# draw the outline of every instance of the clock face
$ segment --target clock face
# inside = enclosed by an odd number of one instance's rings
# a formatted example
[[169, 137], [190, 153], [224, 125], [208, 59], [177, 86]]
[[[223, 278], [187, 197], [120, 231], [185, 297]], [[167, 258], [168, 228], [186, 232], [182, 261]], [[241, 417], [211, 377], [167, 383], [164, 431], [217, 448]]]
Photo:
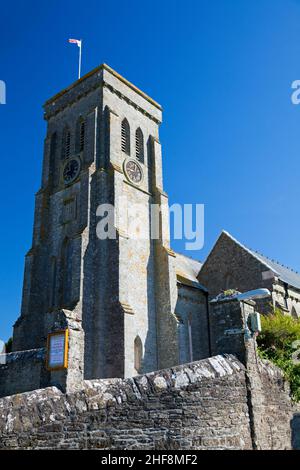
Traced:
[[78, 176], [80, 172], [80, 160], [77, 158], [72, 158], [68, 161], [67, 161], [63, 169], [63, 179], [65, 184], [68, 184], [74, 181]]
[[125, 171], [126, 175], [130, 181], [136, 184], [140, 183], [142, 180], [142, 176], [143, 176], [141, 167], [140, 166], [136, 161], [132, 160], [128, 160], [125, 164]]

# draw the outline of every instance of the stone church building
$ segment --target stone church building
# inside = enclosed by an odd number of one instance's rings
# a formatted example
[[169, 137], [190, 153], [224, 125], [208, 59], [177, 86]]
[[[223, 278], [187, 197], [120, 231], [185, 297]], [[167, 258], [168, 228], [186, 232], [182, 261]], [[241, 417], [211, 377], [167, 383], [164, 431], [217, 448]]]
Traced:
[[[211, 355], [209, 315], [209, 299], [228, 288], [236, 288], [241, 291], [267, 286], [271, 290], [273, 301], [295, 316], [300, 316], [300, 276], [293, 272], [247, 249], [224, 231], [204, 264], [174, 252], [170, 246], [168, 204], [168, 197], [164, 190], [162, 174], [163, 159], [158, 130], [162, 121], [162, 109], [160, 105], [106, 65], [101, 65], [46, 102], [44, 107], [47, 130], [45, 141], [41, 188], [36, 195], [33, 239], [32, 246], [26, 256], [21, 315], [14, 326], [13, 351], [41, 350], [46, 347], [48, 334], [63, 329], [70, 330], [69, 345], [73, 355], [72, 371], [65, 380], [92, 379], [114, 377], [127, 377], [205, 358]], [[118, 209], [113, 222], [116, 237], [103, 239], [97, 237], [98, 206], [109, 203]], [[129, 208], [137, 203], [144, 208], [141, 224], [148, 236], [141, 239], [131, 239], [129, 231], [132, 215]], [[151, 212], [152, 203], [160, 207], [160, 216], [156, 238], [152, 239], [150, 235], [154, 227]], [[63, 372], [57, 371], [46, 377], [44, 384], [54, 384]]]
[[230, 289], [235, 289], [242, 292], [260, 288], [268, 288], [272, 295], [272, 298], [257, 301], [259, 311], [263, 313], [269, 313], [274, 308], [278, 307], [285, 313], [291, 315], [295, 318], [300, 318], [300, 274], [285, 266], [276, 261], [272, 260], [261, 254], [248, 248], [238, 241], [227, 232], [223, 231], [214, 246], [202, 267], [197, 277], [199, 281], [205, 285], [209, 292], [211, 297], [217, 296], [220, 292]]
[[[168, 207], [168, 197], [164, 190], [162, 175], [162, 154], [158, 131], [163, 117], [161, 106], [106, 65], [102, 65], [47, 101], [44, 107], [47, 125], [41, 187], [36, 196], [33, 238], [32, 246], [26, 256], [23, 294], [21, 315], [14, 327], [13, 350], [18, 351], [45, 347], [48, 333], [67, 326], [73, 333], [74, 343], [78, 356], [78, 368], [84, 367], [84, 378], [126, 377], [209, 356], [207, 314], [207, 292], [197, 279], [201, 264], [170, 250]], [[124, 195], [126, 199], [114, 221], [116, 239], [100, 239], [97, 235], [97, 208], [102, 204], [111, 204], [117, 208]], [[130, 216], [130, 206], [137, 203], [144, 209], [142, 223], [147, 236], [142, 239], [131, 239], [128, 230]], [[150, 234], [152, 229], [151, 204], [157, 204], [161, 209], [157, 238], [152, 241]]]

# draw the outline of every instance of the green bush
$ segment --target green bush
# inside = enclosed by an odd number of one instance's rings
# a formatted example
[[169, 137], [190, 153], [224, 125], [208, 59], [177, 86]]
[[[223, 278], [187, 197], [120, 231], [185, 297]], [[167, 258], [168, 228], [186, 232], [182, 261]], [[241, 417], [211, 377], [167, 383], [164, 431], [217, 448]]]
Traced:
[[300, 349], [300, 345], [296, 349], [294, 341], [300, 341], [300, 321], [290, 316], [285, 315], [277, 308], [274, 313], [261, 316], [262, 324], [262, 331], [257, 339], [260, 357], [271, 361], [282, 369], [287, 379], [290, 383], [292, 396], [295, 401], [300, 401], [300, 364], [296, 364], [293, 359], [293, 354]]
[[8, 338], [10, 339], [8, 340], [5, 346], [6, 352], [7, 353], [13, 352], [12, 351], [12, 338]]

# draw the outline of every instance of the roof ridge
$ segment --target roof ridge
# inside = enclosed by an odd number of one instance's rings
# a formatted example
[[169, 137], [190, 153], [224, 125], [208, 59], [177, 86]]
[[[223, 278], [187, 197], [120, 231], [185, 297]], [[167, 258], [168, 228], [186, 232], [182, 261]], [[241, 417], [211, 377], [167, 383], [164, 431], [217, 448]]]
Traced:
[[281, 262], [271, 258], [268, 256], [258, 251], [254, 250], [253, 251], [250, 247], [249, 249], [252, 251], [265, 258], [270, 261], [279, 265], [284, 268], [289, 270], [295, 273], [300, 274], [298, 271], [286, 265]]
[[[230, 237], [230, 238], [241, 246], [248, 251], [250, 251], [254, 256], [257, 255], [262, 257], [266, 259], [266, 260], [276, 264], [290, 271], [299, 275], [300, 275], [300, 273], [294, 269], [289, 267], [274, 259], [273, 259], [257, 250], [254, 250], [246, 245], [240, 242], [236, 239], [228, 232], [224, 230], [221, 232]], [[268, 266], [273, 272], [274, 270], [271, 266]], [[276, 273], [276, 270], [275, 272], [276, 274], [280, 274], [281, 273]]]

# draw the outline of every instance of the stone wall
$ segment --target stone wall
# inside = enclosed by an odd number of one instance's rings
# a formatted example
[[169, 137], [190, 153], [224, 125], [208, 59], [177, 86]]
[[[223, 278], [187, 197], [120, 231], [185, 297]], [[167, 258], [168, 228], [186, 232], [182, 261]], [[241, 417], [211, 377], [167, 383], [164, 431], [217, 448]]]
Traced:
[[45, 379], [47, 379], [47, 373], [44, 366], [45, 362], [45, 349], [37, 349], [35, 350], [30, 350], [0, 355], [0, 397], [37, 389], [45, 386]]
[[225, 352], [236, 355], [240, 361], [246, 364], [245, 320], [244, 315], [248, 315], [254, 311], [254, 307], [253, 304], [243, 303], [236, 301], [224, 301], [218, 302], [212, 301], [210, 304], [210, 322], [211, 354], [214, 355], [221, 354]]
[[292, 438], [291, 433], [291, 422], [294, 409], [291, 401], [289, 385], [285, 379], [282, 371], [271, 363], [260, 359], [258, 355], [256, 339], [256, 332], [251, 330], [251, 323], [248, 318], [255, 312], [256, 304], [251, 300], [240, 302], [235, 299], [226, 298], [218, 301], [214, 300], [210, 304], [210, 325], [212, 354], [230, 353], [236, 356], [246, 366], [246, 379], [252, 440], [254, 449], [281, 449], [290, 447]]
[[[86, 381], [84, 391], [66, 395], [54, 387], [4, 398], [0, 400], [0, 448], [45, 449], [235, 449], [253, 449], [252, 417], [249, 413], [249, 398], [245, 368], [234, 356], [224, 355], [129, 379], [110, 379]], [[270, 426], [277, 437], [268, 442], [269, 448], [278, 448], [282, 449], [290, 447], [290, 435], [287, 428], [284, 433], [276, 433], [277, 428], [281, 426], [276, 418], [283, 402], [279, 420], [285, 412], [289, 420], [292, 416], [291, 410], [288, 406], [288, 391], [280, 386], [276, 387], [278, 377], [272, 373], [273, 369], [262, 367], [261, 372], [265, 378], [261, 382], [272, 394], [266, 421], [261, 414], [262, 425]], [[271, 411], [272, 420], [268, 420]]]
[[0, 448], [51, 448], [147, 449], [240, 448], [245, 449], [251, 447], [244, 367], [232, 356], [223, 357], [219, 356], [213, 358], [163, 371], [129, 379], [111, 379], [96, 381], [87, 381], [85, 390], [79, 393], [64, 395], [54, 387], [5, 398], [0, 400], [0, 427], [1, 433]]
[[[249, 411], [252, 429], [253, 445], [254, 449], [262, 450], [275, 449], [289, 449], [292, 444], [292, 427], [296, 424], [293, 420], [294, 407], [291, 401], [289, 386], [285, 380], [282, 371], [268, 361], [262, 361], [258, 359], [255, 350], [248, 351], [248, 355], [253, 354], [257, 365], [249, 361], [246, 374], [247, 382], [249, 405]], [[294, 434], [299, 432], [294, 429]]]

